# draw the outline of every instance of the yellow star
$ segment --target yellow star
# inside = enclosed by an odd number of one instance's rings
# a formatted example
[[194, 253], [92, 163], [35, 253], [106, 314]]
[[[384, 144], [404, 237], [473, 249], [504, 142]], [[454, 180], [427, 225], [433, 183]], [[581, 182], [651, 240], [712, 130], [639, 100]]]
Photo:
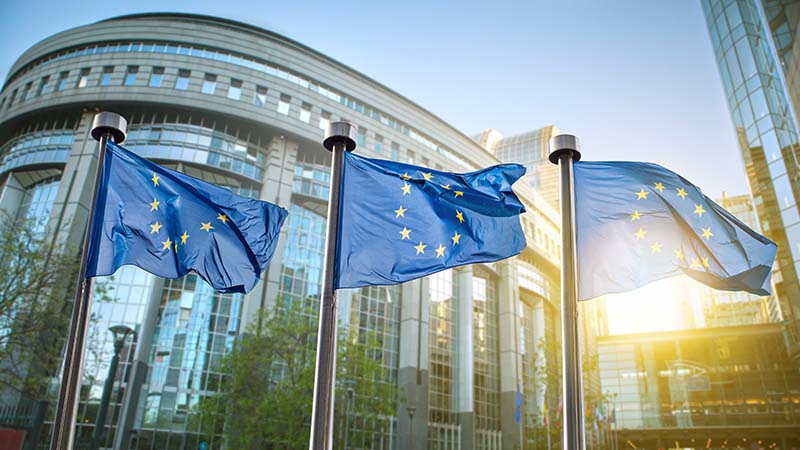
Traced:
[[434, 177], [431, 172], [427, 172], [429, 173], [422, 173], [423, 177], [426, 181], [431, 181]]
[[704, 268], [708, 268], [709, 266], [708, 258], [706, 257], [701, 257], [701, 261]]
[[464, 192], [460, 191], [454, 191], [455, 195], [455, 198], [459, 198], [457, 197], [462, 196], [464, 195]]
[[174, 250], [176, 254], [178, 250], [178, 244], [176, 241], [174, 244]]
[[677, 195], [683, 199], [688, 195], [684, 188], [678, 188], [677, 191]]
[[707, 227], [709, 228], [702, 228], [702, 236], [707, 239], [707, 242], [713, 234], [711, 231], [711, 227]]
[[679, 260], [684, 260], [684, 255], [682, 251], [682, 249], [677, 249], [673, 252], [675, 253], [675, 257]]
[[201, 230], [208, 232], [210, 232], [211, 229], [213, 229], [213, 226], [211, 226], [211, 222], [209, 222], [205, 223], [201, 222]]
[[631, 216], [631, 221], [638, 220], [640, 220], [641, 214], [637, 211], [639, 210], [635, 210], [635, 212], [629, 216]]
[[180, 236], [182, 245], [185, 245], [187, 240], [190, 236], [190, 234], [189, 236], [185, 230], [184, 233]]
[[152, 203], [150, 203], [151, 208], [150, 211], [157, 211], [160, 204], [161, 203], [154, 198], [154, 199]]
[[439, 257], [443, 257], [444, 253], [445, 247], [443, 247], [441, 243], [440, 243], [439, 247], [436, 250], [437, 256], [436, 254], [437, 259]]
[[657, 182], [654, 184], [654, 188], [659, 191], [659, 193], [663, 192], [664, 188], [665, 188], [663, 184], [661, 182]]
[[221, 221], [225, 224], [227, 224], [227, 222], [229, 219], [225, 214], [219, 213], [217, 219]]
[[454, 246], [458, 244], [459, 244], [461, 235], [459, 233], [455, 232], [454, 231], [454, 236], [452, 237], [451, 238], [452, 241]]
[[172, 246], [173, 243], [169, 237], [168, 236], [167, 240], [162, 242], [163, 247], [162, 250], [169, 250]]
[[154, 173], [152, 178], [151, 179], [154, 185], [154, 187], [159, 185], [159, 177]]
[[456, 216], [460, 223], [462, 223], [464, 222], [463, 213], [457, 210], [456, 211]]
[[692, 269], [699, 269], [701, 266], [700, 261], [698, 258], [694, 258], [692, 261], [691, 266]]
[[662, 249], [662, 244], [661, 244], [657, 242], [650, 246], [651, 251], [653, 254], [658, 253], [660, 253]]
[[400, 232], [401, 236], [401, 240], [410, 239], [409, 235], [411, 231], [404, 226], [403, 230], [401, 231]]
[[403, 217], [404, 217], [404, 213], [408, 210], [402, 206], [402, 205], [397, 209], [393, 211], [396, 213], [396, 218]]
[[643, 240], [646, 233], [641, 227], [635, 234], [636, 239], [639, 240]]
[[443, 188], [447, 190], [450, 190], [451, 188], [449, 184], [445, 185], [439, 185]]
[[704, 209], [702, 204], [696, 204], [695, 207], [694, 213], [698, 214], [699, 217], [702, 217], [702, 214], [706, 212]]
[[155, 233], [159, 233], [160, 230], [162, 226], [157, 220], [155, 223], [150, 225], [151, 229], [151, 234]]
[[405, 172], [404, 174], [400, 176], [403, 180], [407, 180], [406, 181], [411, 179], [411, 177]]
[[410, 193], [410, 187], [411, 187], [408, 183], [404, 183], [403, 187], [401, 188], [403, 192], [402, 196], [403, 195], [411, 194]]
[[639, 192], [636, 193], [637, 197], [637, 200], [641, 199], [645, 199], [646, 200], [649, 193], [647, 192], [642, 188]]
[[418, 255], [422, 253], [423, 255], [424, 253], [424, 249], [428, 246], [426, 245], [425, 245], [420, 241], [418, 245], [414, 247], [416, 250], [416, 254]]

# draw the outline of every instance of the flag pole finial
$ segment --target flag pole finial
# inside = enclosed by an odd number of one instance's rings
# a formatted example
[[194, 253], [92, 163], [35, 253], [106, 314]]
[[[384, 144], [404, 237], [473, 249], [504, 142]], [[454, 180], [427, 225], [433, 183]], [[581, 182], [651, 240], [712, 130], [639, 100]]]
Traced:
[[560, 155], [567, 153], [571, 153], [573, 161], [579, 161], [581, 158], [579, 139], [575, 136], [570, 134], [561, 134], [551, 137], [549, 145], [551, 151], [549, 155], [549, 159], [551, 163], [558, 165]]
[[120, 144], [126, 139], [127, 127], [127, 120], [122, 116], [112, 112], [101, 112], [95, 115], [92, 126], [91, 133], [92, 136], [95, 140], [100, 141], [104, 135], [110, 134], [111, 137], [116, 144]]
[[333, 122], [328, 125], [323, 142], [323, 146], [330, 151], [334, 151], [335, 144], [343, 142], [345, 151], [353, 151], [356, 147], [356, 127], [349, 122], [339, 122]]

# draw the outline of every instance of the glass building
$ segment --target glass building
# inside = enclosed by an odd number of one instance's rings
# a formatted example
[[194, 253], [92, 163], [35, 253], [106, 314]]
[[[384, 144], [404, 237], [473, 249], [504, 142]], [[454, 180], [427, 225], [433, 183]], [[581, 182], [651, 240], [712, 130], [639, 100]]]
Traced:
[[599, 365], [602, 390], [610, 397], [608, 419], [602, 423], [619, 447], [647, 449], [680, 448], [733, 449], [791, 449], [800, 445], [800, 373], [792, 368], [783, 344], [782, 330], [780, 324], [761, 324], [653, 333], [606, 336], [598, 338]]
[[800, 2], [784, 0], [701, 0], [718, 67], [748, 178], [751, 195], [763, 233], [778, 244], [778, 253], [773, 272], [774, 291], [784, 320], [784, 330], [789, 351], [795, 361], [800, 361], [800, 214], [798, 207], [800, 196], [800, 149], [798, 141], [798, 122], [796, 112], [800, 103], [800, 80], [798, 68], [800, 47], [795, 37], [800, 14]]
[[[127, 343], [114, 385], [104, 447], [143, 449], [195, 449], [204, 441], [193, 412], [200, 399], [216, 393], [224, 377], [219, 364], [263, 308], [272, 309], [280, 301], [319, 299], [331, 155], [320, 146], [324, 130], [331, 121], [346, 120], [358, 127], [358, 152], [367, 156], [397, 160], [460, 173], [523, 157], [490, 150], [384, 85], [304, 45], [277, 34], [239, 22], [189, 14], [140, 14], [110, 19], [58, 33], [32, 46], [15, 62], [0, 92], [0, 208], [12, 215], [41, 218], [45, 230], [64, 243], [80, 242], [86, 225], [92, 177], [97, 165], [97, 143], [88, 135], [94, 114], [101, 109], [121, 113], [130, 123], [125, 147], [158, 163], [249, 196], [280, 204], [290, 212], [274, 257], [261, 282], [249, 295], [216, 293], [194, 275], [167, 281], [127, 266], [105, 281], [109, 293], [94, 301], [76, 439], [85, 440], [91, 435], [113, 345], [109, 326], [123, 324], [136, 329], [136, 339]], [[559, 236], [557, 212], [532, 187], [520, 182], [515, 188], [528, 210], [521, 219], [529, 245], [518, 257], [500, 262], [463, 267], [397, 286], [339, 291], [339, 327], [377, 335], [383, 364], [398, 395], [399, 407], [370, 442], [371, 448], [515, 449], [527, 429], [541, 423], [545, 397], [555, 416], [556, 388], [543, 383], [540, 369], [552, 371], [558, 357], [544, 348], [558, 348]], [[0, 399], [5, 406], [39, 401], [3, 390]], [[518, 391], [523, 396], [522, 425], [514, 420]], [[534, 186], [544, 191], [555, 188], [551, 179]], [[48, 373], [57, 392], [58, 367]]]

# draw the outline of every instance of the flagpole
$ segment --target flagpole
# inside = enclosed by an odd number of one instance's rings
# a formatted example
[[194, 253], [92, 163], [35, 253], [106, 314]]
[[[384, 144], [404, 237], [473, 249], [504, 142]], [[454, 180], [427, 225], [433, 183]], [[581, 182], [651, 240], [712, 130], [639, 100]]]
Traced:
[[549, 159], [552, 163], [560, 166], [560, 179], [562, 251], [561, 294], [563, 384], [564, 414], [563, 443], [564, 450], [585, 450], [585, 435], [583, 415], [583, 406], [578, 329], [575, 226], [573, 162], [580, 160], [579, 143], [575, 135], [561, 134], [551, 138], [549, 143], [550, 149]]
[[93, 215], [97, 196], [97, 192], [108, 140], [120, 143], [124, 141], [127, 129], [127, 121], [120, 115], [110, 112], [102, 112], [95, 115], [90, 135], [99, 142], [99, 153], [84, 239], [78, 275], [78, 288], [73, 306], [69, 333], [65, 349], [63, 370], [53, 425], [50, 450], [72, 450], [74, 442], [74, 436], [83, 369], [85, 347], [91, 309], [92, 281], [85, 278], [87, 256]]
[[309, 450], [331, 450], [333, 446], [333, 418], [336, 354], [337, 315], [336, 292], [334, 288], [335, 266], [339, 233], [339, 215], [344, 152], [356, 149], [356, 131], [352, 124], [345, 122], [332, 122], [327, 128], [323, 144], [326, 149], [332, 152], [332, 159], [326, 232], [326, 245], [323, 269], [319, 324], [310, 441]]

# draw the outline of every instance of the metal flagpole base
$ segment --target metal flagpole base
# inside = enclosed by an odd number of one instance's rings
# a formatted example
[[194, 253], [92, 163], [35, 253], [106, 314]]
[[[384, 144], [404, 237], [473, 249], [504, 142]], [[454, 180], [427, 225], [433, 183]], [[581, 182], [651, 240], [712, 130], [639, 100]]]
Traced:
[[345, 122], [333, 122], [327, 128], [323, 144], [332, 154], [332, 159], [326, 233], [326, 247], [323, 266], [322, 289], [318, 335], [311, 430], [309, 450], [331, 450], [333, 446], [333, 415], [336, 363], [337, 307], [334, 287], [335, 267], [339, 229], [339, 219], [341, 187], [345, 151], [353, 151], [356, 147], [356, 130], [352, 124]]
[[549, 143], [551, 151], [549, 158], [552, 163], [560, 166], [560, 177], [562, 253], [561, 294], [562, 336], [563, 391], [562, 395], [564, 407], [563, 450], [585, 450], [585, 435], [583, 415], [583, 404], [579, 336], [578, 327], [576, 250], [574, 192], [573, 163], [581, 158], [578, 139], [574, 135], [563, 134], [552, 137]]
[[117, 143], [124, 141], [128, 122], [120, 115], [110, 112], [101, 112], [95, 116], [91, 133], [92, 137], [99, 141], [99, 153], [86, 230], [84, 236], [82, 255], [78, 275], [78, 287], [72, 311], [69, 334], [65, 346], [63, 370], [53, 425], [50, 450], [72, 450], [74, 442], [75, 423], [79, 398], [87, 333], [91, 309], [91, 283], [85, 278], [86, 264], [93, 211], [96, 203], [98, 185], [105, 154], [107, 140], [110, 138]]

